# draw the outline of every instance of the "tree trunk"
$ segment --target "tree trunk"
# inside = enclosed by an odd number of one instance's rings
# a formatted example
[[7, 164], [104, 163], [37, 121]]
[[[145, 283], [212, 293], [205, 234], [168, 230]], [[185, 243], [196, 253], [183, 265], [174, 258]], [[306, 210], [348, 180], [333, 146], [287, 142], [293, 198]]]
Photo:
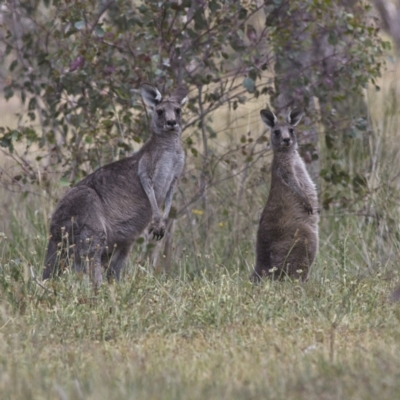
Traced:
[[386, 0], [374, 0], [376, 8], [379, 13], [381, 20], [382, 28], [392, 37], [398, 54], [400, 54], [400, 0], [398, 0], [396, 4], [390, 1]]

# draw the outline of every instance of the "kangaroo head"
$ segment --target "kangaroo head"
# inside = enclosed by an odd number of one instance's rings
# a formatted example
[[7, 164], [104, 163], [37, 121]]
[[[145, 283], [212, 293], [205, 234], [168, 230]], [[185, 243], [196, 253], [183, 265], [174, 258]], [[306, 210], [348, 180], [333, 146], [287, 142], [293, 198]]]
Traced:
[[158, 90], [152, 85], [146, 83], [141, 85], [141, 94], [145, 103], [153, 109], [152, 123], [152, 129], [155, 134], [162, 135], [173, 133], [180, 134], [182, 129], [181, 112], [181, 106], [186, 102], [188, 93], [184, 87], [178, 87], [169, 98], [164, 98]]
[[265, 109], [260, 111], [261, 118], [266, 125], [271, 129], [271, 144], [274, 151], [291, 151], [297, 148], [297, 139], [294, 131], [294, 127], [299, 123], [303, 115], [302, 111], [296, 109], [291, 111], [288, 116], [286, 122], [279, 122], [277, 118], [273, 112]]

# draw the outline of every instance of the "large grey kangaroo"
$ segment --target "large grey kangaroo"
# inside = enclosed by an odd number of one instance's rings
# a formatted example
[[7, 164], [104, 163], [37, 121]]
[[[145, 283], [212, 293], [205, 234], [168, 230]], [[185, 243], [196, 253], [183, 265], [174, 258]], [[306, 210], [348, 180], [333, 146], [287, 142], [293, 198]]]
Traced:
[[[181, 107], [187, 99], [187, 90], [182, 87], [177, 88], [169, 98], [164, 98], [156, 88], [148, 84], [143, 84], [140, 92], [145, 103], [153, 109], [151, 124], [152, 136], [139, 151], [131, 156], [104, 166], [87, 176], [61, 198], [52, 216], [50, 227], [50, 236], [43, 274], [43, 279], [48, 279], [57, 271], [56, 264], [70, 253], [74, 260], [75, 270], [89, 273], [96, 286], [102, 285], [102, 266], [107, 266], [107, 277], [119, 280], [121, 271], [133, 243], [150, 223], [149, 229], [158, 241], [164, 236], [166, 223], [168, 217], [175, 188], [184, 166], [184, 151], [180, 142], [182, 128], [181, 117]], [[160, 210], [164, 203], [164, 212], [162, 216]]]
[[311, 265], [315, 258], [318, 247], [318, 202], [316, 189], [297, 150], [297, 139], [293, 128], [301, 121], [302, 114], [299, 110], [292, 110], [289, 114], [286, 122], [279, 123], [275, 115], [269, 110], [261, 110], [260, 114], [263, 121], [271, 130], [271, 144], [273, 152], [271, 188], [267, 202], [260, 219], [256, 247], [256, 263], [252, 278], [256, 281], [265, 275], [273, 278], [282, 278], [287, 275], [293, 278], [306, 279]]

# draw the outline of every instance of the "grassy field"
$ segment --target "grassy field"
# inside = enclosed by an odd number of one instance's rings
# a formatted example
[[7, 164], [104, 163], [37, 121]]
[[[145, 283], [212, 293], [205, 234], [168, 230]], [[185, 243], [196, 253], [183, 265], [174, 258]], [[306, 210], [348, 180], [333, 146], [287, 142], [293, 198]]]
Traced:
[[[247, 279], [254, 262], [254, 248], [257, 219], [267, 194], [267, 186], [253, 170], [248, 172], [245, 189], [241, 190], [242, 175], [211, 189], [209, 195], [212, 223], [206, 251], [198, 233], [204, 225], [201, 209], [197, 204], [176, 222], [174, 237], [175, 254], [172, 272], [166, 276], [153, 266], [146, 243], [138, 244], [132, 253], [121, 284], [104, 284], [96, 295], [86, 278], [68, 273], [42, 288], [32, 279], [30, 269], [39, 277], [43, 262], [49, 217], [56, 198], [63, 189], [55, 185], [53, 198], [44, 188], [32, 188], [33, 192], [22, 196], [4, 188], [0, 189], [0, 393], [1, 399], [284, 399], [400, 399], [400, 303], [390, 302], [390, 295], [400, 280], [399, 194], [400, 106], [397, 99], [400, 94], [400, 69], [389, 66], [380, 93], [367, 92], [375, 134], [370, 139], [370, 157], [373, 161], [368, 179], [369, 195], [355, 213], [324, 211], [321, 216], [321, 240], [320, 251], [308, 282], [265, 282], [255, 287]], [[259, 112], [248, 109], [249, 122]], [[176, 201], [183, 201], [183, 194], [177, 193]]]
[[[349, 226], [338, 233], [344, 239], [335, 258], [325, 239], [310, 281], [302, 285], [294, 282], [275, 283], [265, 282], [259, 286], [251, 285], [240, 265], [228, 267], [218, 264], [210, 271], [194, 276], [184, 275], [169, 277], [148, 273], [145, 265], [128, 266], [124, 284], [103, 286], [96, 297], [87, 281], [70, 274], [48, 286], [55, 294], [43, 290], [30, 279], [28, 263], [17, 258], [6, 238], [1, 239], [2, 262], [0, 280], [0, 391], [3, 399], [36, 399], [49, 398], [72, 399], [157, 399], [240, 399], [244, 398], [305, 399], [391, 399], [400, 397], [400, 307], [387, 301], [389, 294], [400, 277], [390, 262], [363, 276], [355, 272], [353, 251], [355, 246], [362, 247], [364, 238], [349, 232]], [[186, 261], [180, 260], [178, 264], [184, 272]], [[26, 259], [35, 260], [35, 249]], [[209, 259], [217, 258], [218, 254], [208, 254]]]

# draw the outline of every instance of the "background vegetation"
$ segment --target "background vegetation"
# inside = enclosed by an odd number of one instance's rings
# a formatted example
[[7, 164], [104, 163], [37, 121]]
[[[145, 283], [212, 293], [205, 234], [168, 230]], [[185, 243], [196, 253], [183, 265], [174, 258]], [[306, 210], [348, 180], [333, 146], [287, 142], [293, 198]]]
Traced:
[[[0, 6], [0, 49], [3, 53], [0, 75], [5, 101], [1, 101], [0, 278], [0, 391], [2, 398], [99, 398], [308, 398], [398, 398], [400, 393], [400, 304], [391, 302], [391, 293], [399, 281], [399, 118], [400, 70], [388, 38], [379, 33], [378, 13], [367, 3], [349, 1], [257, 2], [253, 1], [169, 2], [87, 1], [60, 2], [32, 1], [4, 1]], [[136, 91], [141, 80], [150, 80], [166, 93], [179, 83], [187, 85], [191, 98], [185, 112], [183, 140], [187, 154], [186, 170], [175, 199], [168, 236], [156, 246], [145, 233], [135, 246], [120, 285], [104, 285], [96, 296], [86, 278], [67, 273], [42, 289], [32, 277], [42, 270], [49, 219], [59, 197], [68, 187], [99, 166], [137, 150], [148, 136], [146, 112]], [[299, 103], [306, 111], [306, 119], [299, 129], [302, 154], [318, 184], [321, 203], [321, 248], [308, 282], [301, 285], [296, 282], [250, 284], [247, 278], [253, 266], [255, 236], [259, 215], [268, 194], [270, 152], [267, 135], [258, 114], [268, 103], [279, 113]]]

